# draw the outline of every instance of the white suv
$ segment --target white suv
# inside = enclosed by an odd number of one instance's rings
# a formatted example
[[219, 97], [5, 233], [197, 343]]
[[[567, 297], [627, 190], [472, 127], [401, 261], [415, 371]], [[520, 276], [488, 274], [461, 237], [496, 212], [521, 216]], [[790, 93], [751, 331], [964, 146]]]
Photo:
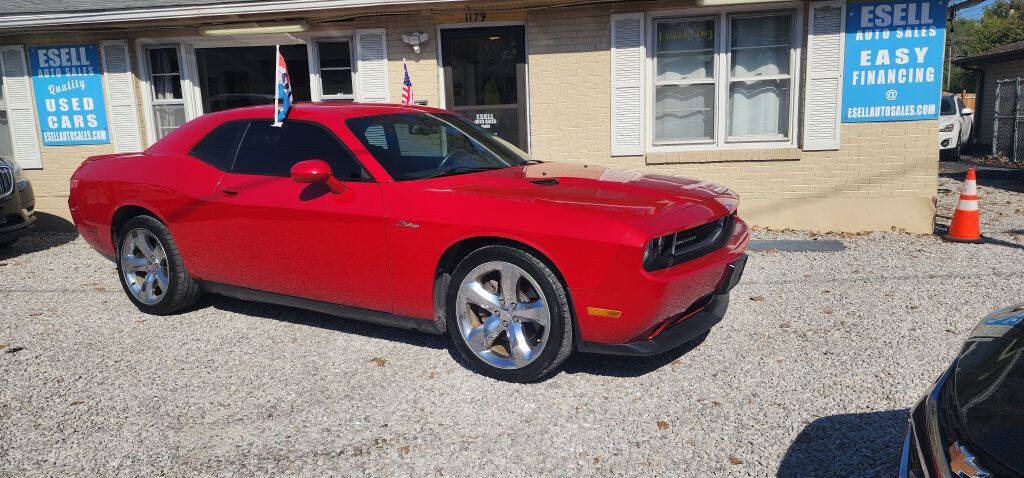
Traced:
[[944, 160], [959, 160], [962, 145], [968, 141], [972, 130], [974, 110], [965, 106], [961, 97], [953, 95], [943, 95], [941, 99], [939, 122], [940, 157]]

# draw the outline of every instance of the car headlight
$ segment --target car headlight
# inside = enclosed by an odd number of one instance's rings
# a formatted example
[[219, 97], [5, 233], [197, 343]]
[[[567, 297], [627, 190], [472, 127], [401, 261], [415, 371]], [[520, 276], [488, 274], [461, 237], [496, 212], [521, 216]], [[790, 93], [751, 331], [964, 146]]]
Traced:
[[953, 131], [954, 127], [955, 126], [951, 123], [944, 126], [940, 127], [939, 131], [942, 132], [949, 132]]
[[669, 244], [672, 234], [665, 236], [657, 237], [649, 241], [644, 249], [643, 258], [643, 266], [645, 270], [652, 271], [668, 267], [671, 261]]

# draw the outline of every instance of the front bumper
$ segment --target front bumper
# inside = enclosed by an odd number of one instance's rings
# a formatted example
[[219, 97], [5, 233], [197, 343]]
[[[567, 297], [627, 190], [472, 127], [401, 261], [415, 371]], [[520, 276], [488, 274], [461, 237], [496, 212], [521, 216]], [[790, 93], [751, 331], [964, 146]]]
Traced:
[[898, 475], [901, 478], [953, 478], [946, 449], [951, 444], [943, 435], [939, 421], [940, 400], [944, 387], [957, 366], [955, 361], [933, 385], [926, 395], [915, 405], [911, 411], [906, 428]]
[[745, 253], [739, 259], [727, 265], [726, 274], [718, 288], [704, 300], [700, 301], [692, 311], [686, 311], [673, 322], [651, 339], [621, 344], [608, 344], [595, 342], [581, 341], [577, 348], [582, 352], [635, 356], [649, 356], [659, 354], [683, 345], [702, 335], [723, 320], [729, 301], [729, 293], [741, 279], [748, 257]]
[[939, 144], [940, 150], [949, 150], [953, 149], [957, 146], [957, 142], [956, 138], [960, 131], [954, 131], [950, 132], [939, 132]]
[[9, 195], [0, 199], [0, 242], [7, 242], [18, 238], [24, 235], [35, 226], [36, 219], [34, 215], [35, 202], [33, 190], [31, 184], [27, 184], [25, 190], [19, 191], [17, 185]]

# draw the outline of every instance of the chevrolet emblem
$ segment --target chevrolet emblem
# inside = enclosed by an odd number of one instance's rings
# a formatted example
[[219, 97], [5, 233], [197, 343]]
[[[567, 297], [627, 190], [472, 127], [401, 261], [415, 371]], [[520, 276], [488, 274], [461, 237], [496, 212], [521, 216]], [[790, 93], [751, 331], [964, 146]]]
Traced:
[[954, 476], [962, 478], [987, 478], [992, 476], [990, 472], [976, 463], [976, 456], [974, 455], [963, 446], [957, 442], [949, 447], [950, 463], [951, 470]]

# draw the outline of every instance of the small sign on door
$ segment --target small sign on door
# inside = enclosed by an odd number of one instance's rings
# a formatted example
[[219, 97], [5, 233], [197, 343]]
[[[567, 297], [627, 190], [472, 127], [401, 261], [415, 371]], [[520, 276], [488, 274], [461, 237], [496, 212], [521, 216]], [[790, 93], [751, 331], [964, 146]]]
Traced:
[[481, 127], [486, 129], [490, 129], [492, 124], [493, 125], [497, 124], [497, 121], [493, 113], [479, 113], [475, 115], [474, 123]]

